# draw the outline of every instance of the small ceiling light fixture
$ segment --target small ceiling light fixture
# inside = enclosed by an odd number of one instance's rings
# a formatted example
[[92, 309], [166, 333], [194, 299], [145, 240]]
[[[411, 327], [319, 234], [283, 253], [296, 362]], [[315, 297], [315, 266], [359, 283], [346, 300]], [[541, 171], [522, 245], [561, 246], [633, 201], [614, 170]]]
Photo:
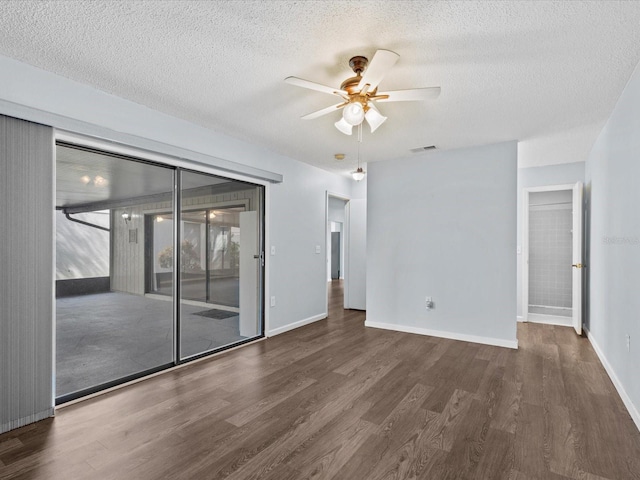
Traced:
[[345, 158], [345, 154], [341, 153], [336, 153], [334, 156], [335, 159], [341, 161], [339, 160], [343, 160]]
[[362, 142], [362, 122], [358, 127], [358, 140], [357, 163], [357, 168], [352, 174], [352, 178], [357, 182], [358, 182], [364, 179], [366, 173], [360, 165], [360, 145]]
[[108, 180], [100, 175], [96, 175], [93, 179], [89, 176], [85, 175], [80, 178], [81, 182], [86, 185], [91, 185], [99, 187], [103, 187], [108, 185]]
[[106, 186], [108, 182], [105, 178], [98, 175], [94, 178], [94, 185], [97, 186]]
[[356, 171], [352, 172], [352, 176], [354, 180], [358, 182], [364, 179], [366, 172], [360, 167], [358, 167]]
[[209, 219], [213, 219], [216, 218], [216, 215], [212, 210], [209, 214]]
[[125, 211], [125, 212], [121, 213], [123, 214], [121, 215], [124, 220], [124, 221], [128, 223], [131, 219], [131, 214]]
[[159, 223], [164, 221], [164, 217], [161, 216], [161, 215], [157, 215], [159, 216], [156, 216], [156, 222]]

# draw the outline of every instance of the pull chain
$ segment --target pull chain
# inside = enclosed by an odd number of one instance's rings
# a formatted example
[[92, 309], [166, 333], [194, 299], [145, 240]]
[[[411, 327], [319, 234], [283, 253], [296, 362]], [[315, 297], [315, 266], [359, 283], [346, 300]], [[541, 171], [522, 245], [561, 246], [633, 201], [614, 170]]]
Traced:
[[358, 133], [357, 142], [358, 140], [357, 158], [358, 162], [357, 167], [360, 168], [360, 146], [362, 142], [362, 124], [361, 122], [358, 126]]

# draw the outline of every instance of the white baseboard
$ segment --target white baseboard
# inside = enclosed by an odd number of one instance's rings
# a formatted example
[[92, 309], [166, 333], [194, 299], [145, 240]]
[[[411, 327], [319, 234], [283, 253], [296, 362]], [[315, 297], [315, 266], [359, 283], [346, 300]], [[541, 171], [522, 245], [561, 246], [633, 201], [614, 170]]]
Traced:
[[535, 323], [570, 327], [573, 323], [572, 317], [564, 317], [551, 315], [537, 314], [529, 313], [528, 318], [528, 322]]
[[266, 334], [267, 337], [272, 337], [286, 332], [327, 318], [327, 313], [322, 313], [287, 325], [270, 330]]
[[518, 343], [517, 339], [512, 341], [508, 340], [488, 337], [481, 337], [437, 330], [433, 330], [416, 327], [377, 322], [366, 320], [364, 326], [369, 327], [423, 335], [469, 342], [516, 349], [518, 348]]
[[588, 329], [583, 326], [583, 329], [587, 336], [606, 371], [615, 387], [629, 413], [639, 431], [640, 429], [640, 413], [631, 400], [611, 365], [609, 363], [594, 337], [590, 333]]
[[523, 322], [525, 321], [523, 316], [517, 316], [517, 322]]

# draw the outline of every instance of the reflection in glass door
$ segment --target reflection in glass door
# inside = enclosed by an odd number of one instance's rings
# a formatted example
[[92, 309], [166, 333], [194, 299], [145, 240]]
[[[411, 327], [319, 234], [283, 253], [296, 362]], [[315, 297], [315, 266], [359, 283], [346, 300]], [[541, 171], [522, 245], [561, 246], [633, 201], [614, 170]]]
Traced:
[[261, 252], [261, 225], [259, 221], [262, 199], [262, 188], [236, 181], [231, 188], [227, 185], [222, 193], [219, 188], [220, 178], [192, 172], [182, 172], [180, 241], [181, 247], [180, 278], [180, 359], [185, 359], [258, 336], [262, 333], [260, 304], [261, 298], [262, 261]]

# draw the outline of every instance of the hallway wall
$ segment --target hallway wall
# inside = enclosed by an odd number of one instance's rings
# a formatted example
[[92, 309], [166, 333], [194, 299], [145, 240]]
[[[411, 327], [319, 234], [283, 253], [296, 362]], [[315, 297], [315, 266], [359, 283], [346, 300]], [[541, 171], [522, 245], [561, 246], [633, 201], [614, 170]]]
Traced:
[[587, 161], [586, 180], [586, 198], [588, 217], [587, 269], [588, 279], [589, 305], [586, 326], [589, 336], [636, 423], [640, 429], [640, 378], [637, 367], [640, 363], [640, 297], [639, 293], [640, 279], [640, 191], [638, 184], [640, 174], [640, 68], [636, 68], [608, 121], [597, 140]]

